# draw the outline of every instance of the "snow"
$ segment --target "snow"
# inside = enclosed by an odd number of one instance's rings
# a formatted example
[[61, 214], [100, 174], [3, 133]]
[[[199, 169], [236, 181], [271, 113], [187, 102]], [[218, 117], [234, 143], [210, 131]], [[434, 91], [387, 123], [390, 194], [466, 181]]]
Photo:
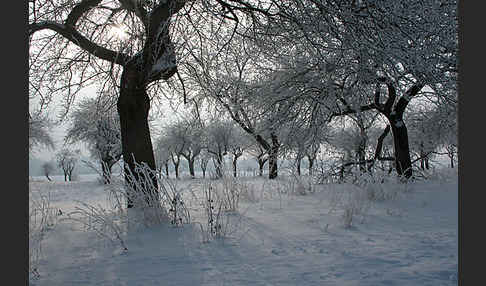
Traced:
[[343, 184], [314, 185], [314, 192], [287, 192], [291, 179], [282, 177], [273, 181], [261, 178], [241, 178], [241, 182], [254, 191], [252, 199], [240, 200], [238, 211], [225, 214], [232, 228], [226, 237], [205, 240], [200, 228], [206, 221], [200, 202], [204, 185], [209, 182], [202, 179], [181, 180], [176, 183], [191, 211], [192, 223], [176, 227], [169, 224], [161, 224], [148, 227], [127, 227], [123, 233], [123, 239], [128, 249], [124, 251], [120, 244], [62, 218], [77, 205], [76, 200], [109, 207], [108, 194], [95, 176], [81, 175], [79, 181], [73, 182], [30, 180], [30, 192], [33, 199], [41, 193], [49, 195], [53, 210], [61, 209], [64, 214], [59, 216], [56, 224], [48, 230], [42, 242], [42, 255], [36, 267], [38, 276], [30, 278], [30, 285], [457, 285], [458, 253], [458, 194], [457, 173], [425, 181], [418, 181], [405, 185], [391, 184], [384, 187], [395, 195], [390, 199], [378, 201], [361, 201], [364, 206], [361, 215], [355, 217], [351, 228], [343, 225], [343, 208], [350, 199], [344, 195], [352, 193], [354, 186]]

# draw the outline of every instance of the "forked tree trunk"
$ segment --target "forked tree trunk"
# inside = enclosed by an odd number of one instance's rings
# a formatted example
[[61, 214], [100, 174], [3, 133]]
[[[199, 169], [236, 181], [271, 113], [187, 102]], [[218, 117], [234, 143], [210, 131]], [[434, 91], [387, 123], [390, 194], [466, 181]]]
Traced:
[[[129, 69], [125, 67], [121, 79], [120, 95], [117, 104], [117, 108], [120, 119], [120, 126], [122, 146], [122, 150], [125, 172], [125, 179], [128, 188], [134, 188], [129, 176], [133, 176], [133, 180], [138, 181], [145, 180], [140, 172], [136, 169], [136, 164], [146, 164], [150, 171], [148, 180], [152, 182], [152, 187], [144, 193], [147, 203], [153, 202], [158, 193], [158, 186], [156, 176], [156, 168], [155, 161], [148, 123], [148, 115], [150, 107], [150, 100], [144, 88], [137, 85], [138, 80], [137, 75], [138, 71], [134, 69]], [[134, 206], [133, 198], [131, 196], [131, 192], [127, 192], [127, 207], [130, 208]], [[134, 190], [138, 192], [143, 190]]]
[[[407, 106], [408, 106], [410, 99], [416, 95], [423, 87], [423, 84], [416, 84], [409, 88], [399, 99], [395, 105], [393, 105], [396, 97], [396, 90], [391, 82], [386, 82], [389, 93], [387, 102], [382, 106], [377, 108], [388, 120], [390, 124], [394, 143], [395, 165], [398, 175], [402, 176], [408, 179], [412, 177], [412, 166], [410, 154], [407, 129], [403, 119], [403, 115]], [[381, 106], [378, 104], [379, 98], [379, 90], [377, 90], [375, 94], [375, 105]]]

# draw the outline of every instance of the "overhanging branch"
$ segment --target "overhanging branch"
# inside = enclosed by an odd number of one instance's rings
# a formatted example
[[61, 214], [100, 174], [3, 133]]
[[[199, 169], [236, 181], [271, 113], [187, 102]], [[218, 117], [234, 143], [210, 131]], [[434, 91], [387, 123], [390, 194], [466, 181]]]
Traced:
[[28, 28], [29, 36], [39, 31], [48, 29], [53, 31], [59, 34], [73, 43], [84, 50], [97, 57], [104, 60], [124, 66], [130, 58], [126, 54], [117, 52], [103, 47], [93, 42], [84, 36], [76, 30], [73, 27], [51, 21], [44, 21], [44, 22], [29, 24]]

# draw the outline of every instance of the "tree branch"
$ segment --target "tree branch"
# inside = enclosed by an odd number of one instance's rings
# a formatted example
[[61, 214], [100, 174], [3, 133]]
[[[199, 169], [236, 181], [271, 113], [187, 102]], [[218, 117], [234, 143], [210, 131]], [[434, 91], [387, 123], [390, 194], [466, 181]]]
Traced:
[[79, 47], [93, 55], [101, 59], [124, 66], [128, 62], [129, 58], [126, 54], [122, 53], [116, 52], [112, 50], [102, 47], [91, 41], [76, 30], [72, 27], [50, 21], [44, 21], [44, 22], [29, 24], [28, 29], [29, 35], [33, 35], [35, 32], [47, 29], [54, 31], [70, 41]]
[[102, 1], [100, 0], [84, 0], [77, 5], [72, 9], [65, 22], [65, 25], [74, 28], [74, 27], [79, 19], [82, 15], [96, 6]]
[[405, 93], [399, 100], [395, 109], [396, 113], [400, 116], [402, 116], [408, 104], [412, 97], [416, 95], [423, 87], [425, 85], [421, 84], [414, 84], [413, 86], [408, 89]]

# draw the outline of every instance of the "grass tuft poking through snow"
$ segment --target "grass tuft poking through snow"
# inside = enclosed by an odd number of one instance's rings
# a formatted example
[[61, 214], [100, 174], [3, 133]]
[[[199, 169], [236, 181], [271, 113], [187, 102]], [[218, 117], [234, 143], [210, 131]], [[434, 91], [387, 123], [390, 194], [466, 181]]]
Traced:
[[[258, 177], [207, 179], [200, 178], [176, 180], [157, 176], [158, 195], [150, 197], [139, 196], [151, 182], [143, 181], [128, 189], [122, 176], [114, 177], [110, 185], [100, 184], [95, 176], [81, 176], [78, 182], [51, 182], [34, 180], [30, 181], [29, 266], [31, 284], [44, 285], [298, 285], [457, 285], [457, 248], [458, 244], [457, 219], [457, 174], [450, 170], [435, 170], [419, 180], [403, 183], [385, 173], [363, 174], [343, 183], [318, 183], [310, 176], [281, 175], [274, 180]], [[127, 195], [138, 203], [138, 207], [126, 208]], [[144, 176], [148, 180], [152, 174], [147, 171]]]

